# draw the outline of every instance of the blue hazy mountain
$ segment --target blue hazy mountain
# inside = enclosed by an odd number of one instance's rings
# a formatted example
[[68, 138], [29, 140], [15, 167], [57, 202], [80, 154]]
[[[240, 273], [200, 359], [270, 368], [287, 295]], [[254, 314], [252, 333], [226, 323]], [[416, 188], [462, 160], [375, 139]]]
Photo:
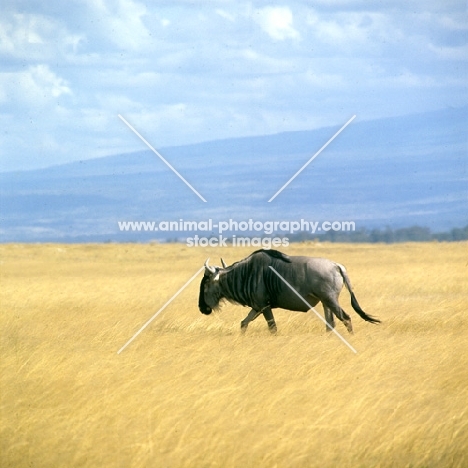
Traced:
[[38, 170], [0, 173], [0, 241], [62, 241], [143, 240], [151, 238], [186, 237], [180, 233], [125, 233], [119, 231], [118, 221], [130, 221], [225, 220], [269, 220], [354, 221], [357, 228], [389, 227], [396, 228], [418, 224], [438, 231], [466, 225], [468, 221], [468, 183], [467, 170], [468, 148], [468, 107], [369, 121], [354, 121], [269, 204], [269, 199], [332, 137], [342, 124], [311, 131], [288, 132], [272, 135], [221, 140], [177, 147], [161, 148], [160, 152], [208, 202], [203, 202], [142, 143], [142, 151], [75, 162]]

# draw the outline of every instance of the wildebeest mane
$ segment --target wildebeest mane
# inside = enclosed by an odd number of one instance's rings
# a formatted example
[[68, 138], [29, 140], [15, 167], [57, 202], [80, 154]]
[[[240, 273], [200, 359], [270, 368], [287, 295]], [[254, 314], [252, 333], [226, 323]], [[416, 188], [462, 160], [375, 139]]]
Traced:
[[263, 253], [267, 255], [273, 259], [278, 259], [283, 261], [287, 263], [291, 263], [290, 257], [286, 255], [279, 251], [272, 249], [260, 249], [253, 252], [247, 257], [239, 261], [234, 263], [228, 267], [227, 268], [228, 270], [233, 267], [236, 266], [241, 263], [247, 262], [255, 255], [261, 253]]
[[279, 259], [284, 261], [288, 263], [292, 263], [289, 257], [281, 252], [273, 249], [260, 249], [258, 250], [253, 252], [249, 257], [261, 252], [266, 254], [273, 258]]
[[254, 252], [246, 258], [229, 266], [219, 278], [221, 290], [224, 297], [230, 301], [245, 306], [256, 307], [263, 307], [268, 304], [256, 304], [256, 299], [261, 288], [265, 288], [268, 299], [271, 306], [275, 305], [277, 291], [280, 291], [281, 279], [268, 267], [271, 266], [277, 270], [281, 270], [281, 266], [285, 263], [292, 263], [288, 256], [278, 251], [270, 249], [269, 250], [261, 249]]

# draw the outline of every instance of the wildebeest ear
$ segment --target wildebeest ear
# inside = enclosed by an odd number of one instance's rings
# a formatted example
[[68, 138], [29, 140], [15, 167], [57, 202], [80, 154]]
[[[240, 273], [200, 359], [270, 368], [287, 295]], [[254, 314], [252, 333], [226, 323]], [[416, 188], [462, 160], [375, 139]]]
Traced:
[[225, 262], [221, 256], [221, 261], [223, 268], [227, 268], [227, 266]]
[[209, 260], [209, 257], [205, 262], [204, 264], [205, 268], [205, 272], [212, 274], [215, 274], [216, 272], [216, 268], [213, 267], [208, 264]]

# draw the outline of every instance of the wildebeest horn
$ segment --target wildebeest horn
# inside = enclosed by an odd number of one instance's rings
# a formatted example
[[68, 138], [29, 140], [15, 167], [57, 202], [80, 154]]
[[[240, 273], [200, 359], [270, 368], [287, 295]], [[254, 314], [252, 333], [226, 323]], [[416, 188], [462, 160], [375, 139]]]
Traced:
[[208, 264], [209, 260], [209, 257], [205, 262], [204, 267], [205, 265], [205, 269], [209, 271], [211, 274], [215, 274], [216, 273], [216, 269]]
[[221, 261], [223, 268], [227, 268], [227, 266], [225, 262], [221, 256]]

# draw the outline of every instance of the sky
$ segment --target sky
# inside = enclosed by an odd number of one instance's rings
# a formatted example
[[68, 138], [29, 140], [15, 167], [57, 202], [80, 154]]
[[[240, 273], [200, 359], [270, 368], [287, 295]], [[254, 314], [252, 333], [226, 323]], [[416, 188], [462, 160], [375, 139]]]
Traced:
[[156, 149], [232, 137], [261, 135], [331, 126], [340, 127], [352, 116], [365, 120], [464, 106], [468, 103], [468, 4], [466, 0], [414, 0], [372, 1], [347, 0], [286, 1], [282, 2], [233, 0], [193, 1], [82, 0], [78, 1], [4, 0], [0, 9], [0, 171], [23, 170], [145, 149], [142, 143], [117, 116], [122, 114]]

